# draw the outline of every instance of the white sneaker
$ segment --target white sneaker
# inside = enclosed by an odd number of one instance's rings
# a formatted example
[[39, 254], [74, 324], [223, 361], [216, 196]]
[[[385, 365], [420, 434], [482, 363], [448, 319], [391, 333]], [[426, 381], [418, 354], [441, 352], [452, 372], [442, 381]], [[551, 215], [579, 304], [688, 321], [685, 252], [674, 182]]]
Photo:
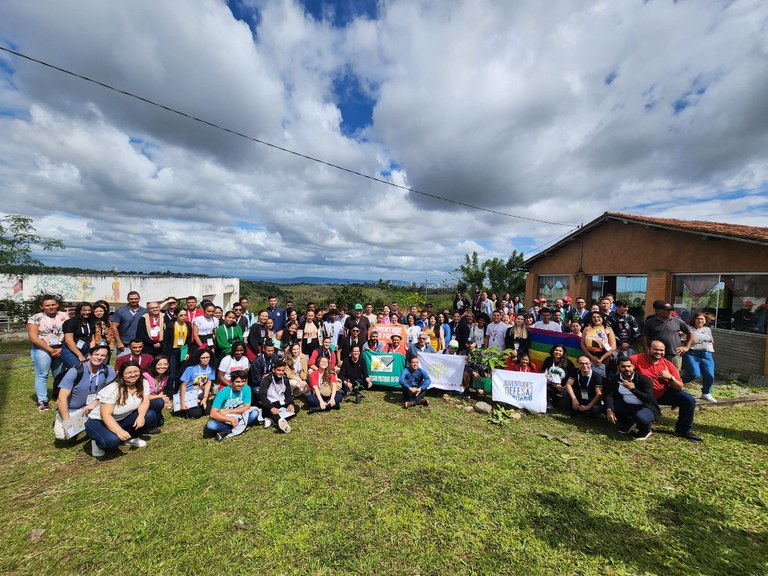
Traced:
[[717, 403], [717, 400], [710, 394], [702, 394], [701, 397], [701, 399], [705, 400], [712, 403]]
[[92, 456], [95, 457], [101, 457], [105, 456], [105, 451], [97, 446], [95, 440], [92, 440]]
[[263, 427], [264, 425], [264, 429], [266, 429], [270, 428], [273, 422], [272, 422], [271, 418], [266, 418], [265, 417]]
[[137, 438], [132, 438], [124, 442], [125, 445], [131, 446], [135, 448], [142, 448], [146, 446], [148, 444], [143, 439], [136, 437]]
[[289, 433], [291, 432], [291, 428], [290, 426], [285, 419], [281, 418], [278, 421], [278, 425], [279, 429], [285, 433]]

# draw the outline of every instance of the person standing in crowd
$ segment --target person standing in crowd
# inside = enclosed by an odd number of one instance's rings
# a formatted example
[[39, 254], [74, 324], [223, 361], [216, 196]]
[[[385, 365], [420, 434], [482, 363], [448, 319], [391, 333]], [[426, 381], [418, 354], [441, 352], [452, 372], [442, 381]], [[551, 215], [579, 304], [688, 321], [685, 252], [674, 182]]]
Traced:
[[[187, 321], [188, 313], [187, 309], [178, 307], [176, 308], [174, 323], [165, 326], [162, 350], [163, 355], [169, 358], [169, 378], [172, 386], [176, 387], [176, 380], [180, 373], [180, 367], [189, 357], [190, 352], [189, 349], [192, 339], [192, 325]], [[182, 351], [184, 352], [183, 358]]]
[[469, 308], [469, 303], [461, 291], [457, 291], [453, 301], [453, 310], [457, 312], [461, 315]]
[[178, 308], [178, 302], [176, 298], [171, 296], [167, 298], [161, 305], [161, 308], [163, 308], [163, 319], [165, 324], [172, 323], [175, 318], [176, 311]]
[[650, 378], [636, 371], [632, 360], [622, 355], [618, 361], [618, 373], [612, 376], [604, 387], [603, 394], [607, 419], [612, 424], [616, 424], [619, 432], [623, 434], [630, 434], [636, 431], [635, 440], [646, 440], [651, 434], [651, 426], [653, 422], [660, 418], [661, 414], [659, 406], [655, 396], [654, 385]]
[[194, 296], [188, 296], [186, 300], [187, 320], [192, 324], [196, 318], [203, 315], [204, 311], [198, 307], [198, 299]]
[[[665, 358], [673, 363], [678, 372], [682, 369], [682, 355], [688, 351], [692, 344], [692, 340], [690, 327], [678, 317], [672, 315], [672, 305], [662, 300], [656, 300], [653, 304], [655, 314], [646, 319], [643, 329], [643, 340], [644, 348], [648, 351], [650, 342], [658, 340], [664, 344], [666, 352]], [[686, 341], [683, 345], [681, 338], [681, 332], [686, 336]]]
[[141, 339], [144, 345], [144, 351], [148, 354], [154, 357], [162, 352], [162, 345], [165, 323], [161, 310], [160, 302], [150, 301], [147, 305], [147, 312], [141, 318], [138, 324], [137, 331], [137, 338]]
[[714, 349], [714, 343], [711, 329], [706, 325], [707, 321], [706, 314], [699, 312], [692, 317], [693, 326], [691, 330], [692, 343], [689, 350], [683, 355], [683, 382], [688, 383], [700, 377], [702, 378], [702, 393], [701, 398], [712, 403], [717, 402], [711, 393], [714, 382], [715, 366], [713, 357]]
[[498, 310], [494, 310], [491, 323], [487, 325], [484, 346], [486, 348], [495, 347], [500, 348], [504, 348], [505, 344], [505, 337], [510, 326], [501, 321], [501, 312]]
[[309, 357], [314, 351], [320, 347], [320, 329], [315, 317], [315, 310], [308, 310], [305, 315], [305, 321], [299, 323], [302, 343], [302, 352]]
[[607, 377], [616, 347], [615, 335], [610, 327], [604, 325], [603, 315], [598, 311], [591, 312], [591, 321], [584, 329], [582, 334], [581, 345], [582, 350], [585, 354], [593, 363], [592, 369], [605, 378]]
[[84, 362], [88, 355], [91, 347], [91, 343], [95, 330], [91, 304], [87, 302], [81, 302], [76, 305], [74, 317], [66, 320], [62, 327], [64, 338], [63, 345], [61, 351], [61, 358], [67, 370], [79, 362]]
[[404, 408], [410, 408], [418, 405], [427, 406], [430, 404], [425, 396], [427, 390], [431, 384], [431, 380], [429, 376], [419, 365], [419, 360], [418, 356], [412, 356], [402, 373], [399, 380], [404, 400]]
[[384, 348], [384, 352], [391, 353], [397, 353], [401, 354], [405, 356], [407, 354], [407, 350], [400, 334], [394, 333], [390, 335], [390, 343], [386, 344]]
[[354, 307], [353, 315], [347, 319], [344, 325], [345, 331], [345, 335], [349, 335], [352, 328], [356, 327], [360, 329], [360, 336], [364, 341], [367, 340], [369, 331], [371, 326], [369, 320], [362, 315], [363, 308], [362, 305], [358, 303]]
[[157, 415], [150, 407], [148, 384], [142, 381], [142, 369], [136, 362], [126, 361], [119, 369], [115, 380], [100, 390], [97, 395], [98, 402], [91, 412], [85, 425], [86, 433], [92, 441], [92, 456], [103, 457], [107, 451], [116, 448], [122, 444], [137, 448], [146, 447], [146, 442], [138, 436], [145, 434], [155, 434], [159, 432], [157, 425]]
[[531, 336], [525, 323], [525, 315], [522, 313], [516, 316], [512, 325], [507, 330], [504, 341], [504, 345], [506, 349], [512, 349], [520, 353], [524, 351], [526, 352], [530, 349], [531, 343]]
[[98, 345], [103, 345], [108, 346], [109, 350], [107, 361], [108, 362], [114, 347], [114, 335], [109, 318], [109, 304], [103, 301], [97, 301], [93, 307], [94, 329], [93, 337], [91, 343], [91, 349]]
[[268, 316], [274, 321], [273, 331], [278, 332], [284, 329], [286, 321], [286, 313], [284, 309], [278, 305], [278, 301], [277, 296], [273, 294], [268, 296], [268, 306], [267, 310]]
[[331, 339], [331, 350], [335, 351], [339, 345], [339, 339], [343, 337], [344, 327], [342, 322], [338, 320], [338, 312], [335, 307], [334, 308], [330, 308], [327, 314], [327, 318], [323, 324], [323, 334]]
[[59, 391], [56, 403], [57, 411], [53, 428], [55, 438], [59, 440], [67, 440], [66, 430], [71, 417], [79, 414], [86, 416], [98, 405], [97, 393], [116, 378], [114, 368], [105, 363], [109, 352], [109, 347], [98, 345], [93, 348], [81, 372], [74, 367], [70, 368], [64, 376], [59, 385]]
[[228, 311], [224, 314], [223, 323], [218, 326], [215, 331], [217, 353], [221, 357], [226, 356], [231, 354], [232, 347], [235, 342], [243, 342], [243, 336], [242, 330], [236, 322], [236, 316], [234, 311]]
[[127, 305], [116, 310], [111, 319], [111, 323], [113, 331], [118, 356], [126, 355], [130, 353], [126, 345], [136, 337], [139, 323], [143, 315], [147, 312], [146, 308], [140, 306], [140, 297], [139, 293], [135, 291], [130, 291], [127, 296]]
[[209, 348], [213, 354], [215, 339], [215, 332], [219, 323], [218, 319], [214, 316], [215, 306], [211, 303], [207, 302], [204, 306], [202, 315], [195, 318], [192, 322], [193, 333], [192, 336], [193, 341], [192, 345], [195, 351], [202, 348]]
[[658, 404], [676, 406], [679, 413], [675, 431], [676, 435], [692, 441], [703, 441], [703, 438], [692, 431], [696, 402], [694, 397], [684, 391], [684, 386], [677, 369], [673, 363], [665, 357], [665, 344], [659, 340], [652, 340], [645, 354], [636, 354], [630, 358], [637, 372], [651, 379], [653, 386], [653, 394]]
[[623, 300], [617, 300], [615, 304], [616, 310], [610, 313], [606, 320], [607, 325], [611, 327], [616, 337], [617, 351], [619, 355], [630, 356], [635, 354], [634, 343], [640, 336], [640, 330], [638, 322], [633, 316], [629, 314], [629, 303]]
[[562, 332], [562, 326], [560, 323], [551, 321], [552, 313], [550, 309], [546, 307], [540, 308], [539, 314], [541, 319], [533, 325], [533, 328], [541, 330], [556, 332]]

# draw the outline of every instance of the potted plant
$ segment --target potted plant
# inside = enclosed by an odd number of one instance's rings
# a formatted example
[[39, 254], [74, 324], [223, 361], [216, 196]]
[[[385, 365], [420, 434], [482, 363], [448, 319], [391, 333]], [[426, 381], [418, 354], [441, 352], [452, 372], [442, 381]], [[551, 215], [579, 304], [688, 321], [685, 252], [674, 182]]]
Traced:
[[[478, 393], [490, 393], [492, 389], [492, 370], [505, 367], [507, 359], [511, 356], [516, 355], [516, 351], [512, 349], [503, 349], [495, 346], [488, 348], [477, 348], [470, 353], [467, 359], [468, 366], [473, 370], [472, 380], [470, 384], [471, 388], [478, 390]], [[475, 371], [480, 377], [479, 379], [474, 376]]]

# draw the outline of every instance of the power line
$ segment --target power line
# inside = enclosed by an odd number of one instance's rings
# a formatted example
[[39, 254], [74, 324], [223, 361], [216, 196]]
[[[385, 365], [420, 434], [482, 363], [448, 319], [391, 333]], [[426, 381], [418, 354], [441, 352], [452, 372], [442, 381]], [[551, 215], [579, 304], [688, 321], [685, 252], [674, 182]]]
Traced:
[[471, 204], [443, 197], [398, 184], [305, 154], [253, 137], [238, 131], [195, 116], [166, 105], [95, 79], [83, 75], [0, 45], [0, 50], [18, 57], [99, 86], [194, 121], [265, 146], [357, 176], [382, 184], [397, 188], [426, 197], [485, 212], [517, 219], [541, 223], [576, 228], [575, 224], [556, 222], [508, 213]]

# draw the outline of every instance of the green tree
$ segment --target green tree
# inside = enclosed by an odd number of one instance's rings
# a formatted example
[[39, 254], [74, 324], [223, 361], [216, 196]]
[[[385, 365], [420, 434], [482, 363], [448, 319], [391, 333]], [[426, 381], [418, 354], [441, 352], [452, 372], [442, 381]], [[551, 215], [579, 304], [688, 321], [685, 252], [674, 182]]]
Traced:
[[486, 274], [482, 264], [479, 261], [478, 253], [474, 251], [471, 256], [465, 253], [465, 262], [453, 271], [460, 274], [457, 284], [457, 290], [464, 292], [471, 292], [482, 289]]
[[525, 293], [525, 272], [523, 269], [524, 257], [522, 253], [518, 254], [515, 249], [512, 254], [506, 261], [500, 258], [495, 258], [487, 260], [482, 264], [482, 268], [487, 277], [490, 292], [495, 292], [500, 299], [504, 293], [509, 292], [513, 295]]
[[35, 230], [32, 218], [16, 214], [10, 214], [0, 219], [0, 267], [18, 267], [29, 268], [42, 267], [43, 263], [31, 255], [34, 248], [45, 250], [64, 249], [64, 244], [59, 240], [39, 236]]

